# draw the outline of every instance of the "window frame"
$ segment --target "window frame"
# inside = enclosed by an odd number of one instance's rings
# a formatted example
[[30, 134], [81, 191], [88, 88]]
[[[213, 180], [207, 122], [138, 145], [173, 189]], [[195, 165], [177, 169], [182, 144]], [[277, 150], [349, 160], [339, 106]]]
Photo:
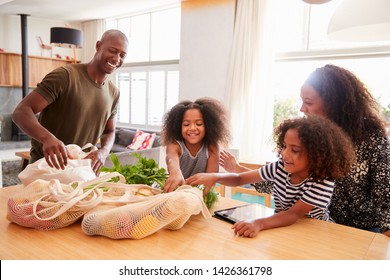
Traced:
[[[145, 124], [138, 124], [132, 123], [131, 119], [131, 115], [129, 116], [130, 120], [128, 123], [124, 122], [120, 122], [119, 117], [120, 104], [119, 103], [118, 113], [116, 117], [116, 123], [118, 127], [126, 127], [138, 129], [144, 129], [150, 131], [159, 131], [162, 125], [155, 125], [149, 124], [150, 96], [151, 94], [149, 84], [149, 73], [155, 71], [164, 71], [165, 75], [164, 96], [164, 112], [168, 111], [167, 102], [168, 97], [167, 86], [167, 73], [170, 71], [178, 71], [180, 76], [179, 60], [166, 60], [164, 61], [152, 62], [154, 61], [145, 62], [127, 63], [122, 65], [122, 67], [117, 70], [115, 76], [115, 82], [118, 87], [119, 83], [118, 81], [119, 77], [119, 74], [123, 73], [142, 72], [147, 72], [146, 81], [145, 104], [147, 104], [145, 112]], [[131, 87], [131, 80], [128, 86]], [[131, 110], [131, 103], [129, 103], [130, 108]], [[130, 89], [129, 91], [130, 95], [131, 93]]]
[[[329, 40], [325, 39], [323, 48], [319, 47], [318, 42], [315, 44], [311, 41], [313, 30], [312, 24], [319, 24], [312, 22], [312, 17], [317, 14], [312, 14], [312, 6], [307, 4], [301, 12], [306, 18], [302, 20], [305, 24], [299, 32], [303, 36], [302, 43], [300, 50], [283, 51], [279, 50], [274, 53], [274, 62], [273, 67], [276, 68], [278, 63], [300, 63], [303, 65], [310, 62], [318, 63], [318, 68], [332, 61], [346, 61], [346, 64], [364, 63], [363, 59], [375, 59], [382, 58], [387, 60], [390, 59], [390, 41], [374, 42], [334, 42], [333, 46]], [[279, 87], [278, 82], [277, 73], [274, 73], [274, 89], [273, 93], [276, 107], [277, 102], [285, 100], [284, 97], [287, 96], [292, 100], [296, 98], [300, 100], [299, 95], [300, 88], [293, 87], [294, 93], [285, 89], [292, 89], [287, 87]], [[388, 104], [387, 91], [383, 88], [378, 87], [376, 91], [370, 91], [381, 106], [380, 111], [389, 123], [390, 118], [389, 110], [390, 108], [390, 102]], [[368, 87], [377, 85], [368, 84], [366, 80], [373, 77], [359, 75], [357, 68], [346, 67], [351, 71], [356, 73]], [[296, 104], [292, 107], [298, 106], [298, 111], [296, 115], [291, 115], [292, 118], [298, 115], [303, 115], [299, 112], [300, 104]], [[278, 4], [285, 4], [287, 0], [280, 0]], [[290, 93], [283, 95], [278, 95], [281, 91]], [[275, 114], [274, 127], [278, 122]], [[284, 80], [283, 84], [289, 84], [288, 80]], [[299, 69], [303, 72], [306, 67]], [[293, 43], [292, 49], [297, 47]], [[315, 8], [320, 9], [322, 4]], [[342, 68], [344, 63], [339, 63]], [[291, 69], [295, 64], [291, 64]], [[386, 105], [389, 108], [386, 111]], [[278, 34], [279, 38], [282, 35]], [[317, 38], [314, 35], [314, 40]], [[288, 3], [291, 5], [294, 3]], [[320, 63], [322, 61], [325, 63]]]
[[[150, 100], [149, 73], [156, 71], [165, 71], [164, 104], [164, 112], [168, 111], [167, 105], [168, 95], [169, 93], [167, 87], [167, 73], [170, 71], [177, 71], [180, 78], [179, 60], [180, 62], [180, 50], [177, 55], [177, 59], [156, 60], [152, 60], [152, 43], [153, 45], [152, 39], [154, 35], [152, 32], [153, 20], [154, 20], [153, 13], [157, 13], [175, 9], [181, 8], [181, 4], [173, 4], [137, 12], [130, 14], [106, 19], [106, 29], [115, 27], [118, 28], [118, 23], [122, 20], [129, 18], [136, 17], [148, 14], [149, 16], [148, 53], [146, 61], [126, 62], [115, 72], [115, 76], [112, 77], [112, 80], [119, 89], [119, 75], [122, 73], [130, 73], [129, 80], [129, 93], [131, 98], [131, 73], [138, 72], [146, 72], [146, 85], [145, 116], [145, 124], [143, 125], [132, 123], [131, 118], [131, 100], [129, 100], [129, 122], [120, 122], [120, 108], [121, 104], [119, 104], [118, 111], [116, 118], [116, 125], [119, 127], [126, 127], [138, 129], [144, 129], [150, 131], [158, 131], [161, 129], [161, 125], [151, 125], [148, 119], [150, 116], [149, 112], [151, 109]], [[179, 40], [181, 35], [179, 31]], [[176, 101], [178, 101], [179, 97], [178, 95]]]

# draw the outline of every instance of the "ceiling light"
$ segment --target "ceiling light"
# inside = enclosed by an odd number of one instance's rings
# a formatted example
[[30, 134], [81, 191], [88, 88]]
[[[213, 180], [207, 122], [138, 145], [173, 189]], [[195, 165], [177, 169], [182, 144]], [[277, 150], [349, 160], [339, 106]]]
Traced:
[[76, 57], [76, 48], [80, 48], [82, 47], [83, 35], [81, 30], [73, 29], [74, 28], [58, 27], [55, 27], [51, 28], [50, 40], [51, 44], [55, 46], [69, 48], [73, 48], [74, 50], [74, 63], [76, 63], [77, 62]]
[[301, 0], [304, 2], [308, 4], [322, 4], [330, 1], [332, 0]]
[[390, 0], [344, 0], [336, 9], [336, 10], [332, 17], [328, 26], [328, 38], [333, 40], [346, 41], [359, 41], [363, 42], [374, 41], [385, 41], [390, 40]]

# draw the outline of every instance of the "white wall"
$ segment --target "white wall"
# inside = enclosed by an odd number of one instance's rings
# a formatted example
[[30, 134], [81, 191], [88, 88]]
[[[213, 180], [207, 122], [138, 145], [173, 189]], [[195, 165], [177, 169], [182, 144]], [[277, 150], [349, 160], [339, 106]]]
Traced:
[[[40, 36], [45, 44], [50, 44], [50, 27], [65, 27], [67, 23], [62, 21], [42, 19], [31, 17], [27, 17], [27, 33], [28, 41], [27, 45], [28, 49], [28, 55], [33, 56], [38, 56], [53, 57], [56, 53], [60, 54], [64, 59], [66, 56], [73, 57], [73, 50], [64, 48], [53, 48], [52, 52], [49, 50], [42, 50], [37, 37]], [[17, 15], [2, 15], [0, 18], [0, 48], [6, 52], [15, 53], [21, 53], [22, 44], [21, 41], [21, 17]], [[0, 87], [0, 119], [2, 128], [3, 140], [11, 141], [11, 126], [10, 115], [22, 98], [22, 88], [6, 87]], [[68, 27], [80, 29], [80, 25], [72, 25]], [[78, 49], [77, 52], [77, 58], [79, 58], [82, 50]]]
[[[54, 57], [58, 52], [64, 59], [66, 56], [73, 57], [73, 50], [64, 48], [53, 47], [52, 51], [48, 50], [42, 50], [39, 43], [38, 38], [40, 36], [45, 44], [50, 45], [50, 27], [63, 27], [67, 26], [73, 28], [80, 29], [81, 25], [78, 23], [70, 25], [66, 22], [62, 21], [44, 19], [36, 18], [27, 16], [28, 55], [37, 56]], [[0, 48], [7, 52], [17, 53], [21, 53], [21, 17], [17, 15], [4, 15], [0, 17], [0, 40]], [[83, 49], [77, 49], [77, 57], [79, 57]]]
[[182, 2], [181, 37], [180, 72], [180, 100], [188, 99], [194, 100], [200, 97], [209, 96], [213, 97], [222, 101], [226, 101], [226, 82], [227, 76], [233, 37], [235, 2], [234, 0], [193, 0]]
[[[226, 82], [233, 37], [235, 5], [235, 0], [191, 0], [182, 2], [181, 37], [180, 80], [180, 100], [188, 99], [193, 100], [206, 96], [213, 97], [227, 104]], [[73, 57], [73, 50], [54, 47], [52, 52], [40, 48], [37, 37], [40, 36], [45, 44], [50, 44], [50, 28], [66, 26], [67, 22], [27, 17], [28, 49], [29, 55], [54, 57], [54, 53], [59, 53], [64, 57], [68, 55]], [[7, 52], [21, 53], [21, 18], [17, 15], [0, 16], [0, 47]], [[76, 56], [81, 59], [83, 49], [79, 49]], [[73, 28], [81, 29], [81, 23], [77, 25], [71, 23]]]
[[[226, 102], [226, 78], [232, 43], [235, 6], [235, 0], [192, 0], [182, 2], [180, 76], [180, 100], [187, 99], [194, 100], [200, 97], [211, 96]], [[30, 17], [27, 17], [28, 51], [29, 55], [52, 57], [58, 53], [64, 58], [68, 56], [73, 58], [73, 50], [53, 47], [52, 51], [41, 49], [38, 40], [39, 35], [45, 44], [50, 44], [50, 27], [67, 27], [67, 22]], [[21, 18], [17, 15], [0, 16], [0, 48], [7, 52], [21, 53]], [[73, 24], [69, 27], [81, 29], [81, 23]], [[77, 49], [77, 58], [82, 57], [82, 49]]]

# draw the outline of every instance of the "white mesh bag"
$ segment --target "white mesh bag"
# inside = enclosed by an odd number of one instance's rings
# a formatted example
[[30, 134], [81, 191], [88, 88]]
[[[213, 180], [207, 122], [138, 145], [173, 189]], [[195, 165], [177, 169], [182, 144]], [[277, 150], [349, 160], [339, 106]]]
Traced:
[[[68, 226], [76, 221], [87, 212], [100, 204], [103, 200], [103, 193], [106, 192], [109, 199], [114, 200], [115, 197], [118, 201], [126, 198], [126, 189], [121, 186], [124, 185], [125, 179], [120, 173], [111, 173], [104, 176], [96, 178], [92, 180], [83, 182], [74, 182], [70, 184], [64, 184], [55, 179], [48, 181], [39, 179], [23, 187], [20, 192], [8, 199], [7, 208], [7, 220], [23, 226], [43, 230], [52, 230]], [[120, 187], [110, 185], [115, 183], [106, 182], [113, 178], [119, 178]], [[106, 188], [108, 191], [103, 190]]]
[[148, 236], [163, 228], [174, 230], [181, 229], [191, 216], [202, 212], [205, 218], [210, 218], [211, 216], [203, 200], [203, 193], [199, 189], [188, 186], [181, 186], [175, 192], [163, 193], [148, 197], [120, 206], [113, 207], [107, 204], [96, 208], [84, 215], [82, 223], [82, 230], [88, 235], [102, 235], [114, 239], [121, 239], [125, 238], [136, 239], [140, 239]]

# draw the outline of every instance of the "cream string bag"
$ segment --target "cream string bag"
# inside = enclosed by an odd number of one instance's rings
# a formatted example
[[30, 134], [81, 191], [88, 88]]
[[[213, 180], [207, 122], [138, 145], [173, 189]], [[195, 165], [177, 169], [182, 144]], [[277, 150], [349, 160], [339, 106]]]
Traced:
[[[74, 181], [87, 181], [96, 178], [96, 175], [91, 166], [91, 159], [83, 159], [90, 153], [97, 150], [95, 146], [89, 143], [82, 147], [72, 144], [65, 146], [73, 159], [68, 159], [68, 163], [64, 170], [50, 167], [44, 158], [41, 159], [29, 165], [22, 171], [18, 175], [19, 179], [21, 180], [22, 184], [27, 185], [38, 179], [50, 181], [52, 179], [56, 179], [65, 184], [68, 184]], [[89, 152], [85, 152], [86, 149], [90, 149]]]
[[191, 215], [195, 215], [202, 212], [204, 217], [208, 219], [211, 216], [203, 200], [203, 192], [196, 188], [189, 186], [181, 186], [176, 191], [168, 193], [163, 193], [135, 200], [124, 205], [113, 207], [108, 204], [99, 206], [83, 216], [82, 229], [87, 235], [102, 235], [114, 239], [121, 239], [125, 238], [136, 239], [140, 239], [148, 236], [156, 232], [162, 228], [173, 230], [177, 230], [183, 227]]
[[[87, 235], [101, 235], [116, 239], [127, 238], [140, 239], [152, 234], [162, 228], [174, 230], [181, 229], [191, 216], [202, 212], [205, 218], [211, 218], [210, 214], [203, 200], [203, 192], [190, 186], [181, 186], [175, 192], [165, 193], [146, 185], [136, 184], [126, 184], [124, 176], [116, 172], [111, 172], [89, 181], [75, 182], [64, 184], [55, 179], [49, 181], [37, 180], [24, 187], [14, 196], [8, 199], [7, 220], [22, 226], [43, 230], [52, 230], [65, 227], [77, 221], [83, 216], [82, 229]], [[112, 178], [119, 178], [119, 182], [112, 182]]]
[[[43, 230], [51, 230], [65, 227], [75, 222], [87, 212], [100, 204], [103, 200], [104, 186], [111, 184], [108, 180], [119, 177], [119, 183], [124, 185], [125, 179], [120, 173], [110, 173], [86, 182], [73, 182], [69, 184], [60, 183], [56, 178], [49, 181], [39, 179], [22, 188], [20, 192], [8, 199], [7, 208], [8, 206], [7, 217], [8, 220], [22, 226]], [[116, 197], [121, 198], [126, 193], [122, 189], [118, 190], [113, 188], [108, 191], [108, 195], [116, 193]]]

